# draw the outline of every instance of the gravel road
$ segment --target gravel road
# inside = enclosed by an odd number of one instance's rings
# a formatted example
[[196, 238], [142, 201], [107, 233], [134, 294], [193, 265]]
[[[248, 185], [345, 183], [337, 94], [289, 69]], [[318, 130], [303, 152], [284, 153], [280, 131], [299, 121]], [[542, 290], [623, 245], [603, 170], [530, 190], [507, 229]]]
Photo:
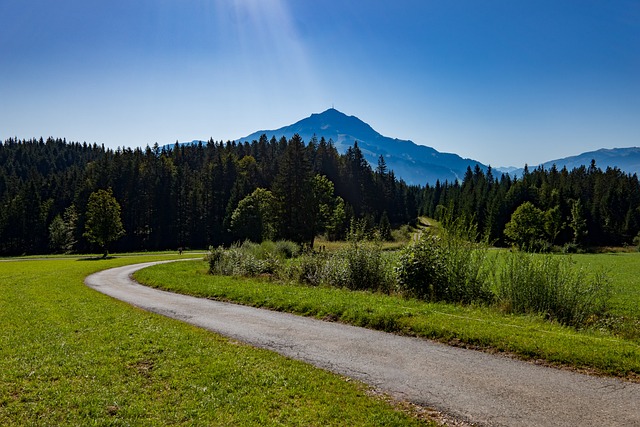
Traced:
[[252, 345], [270, 350], [367, 383], [396, 398], [434, 409], [469, 424], [493, 426], [640, 426], [640, 384], [609, 378], [601, 378], [539, 366], [505, 357], [452, 347], [421, 339], [406, 337], [276, 312], [175, 294], [138, 285], [129, 278], [134, 271], [157, 263], [144, 263], [107, 270], [87, 277], [85, 283], [98, 291], [146, 310], [184, 321]]

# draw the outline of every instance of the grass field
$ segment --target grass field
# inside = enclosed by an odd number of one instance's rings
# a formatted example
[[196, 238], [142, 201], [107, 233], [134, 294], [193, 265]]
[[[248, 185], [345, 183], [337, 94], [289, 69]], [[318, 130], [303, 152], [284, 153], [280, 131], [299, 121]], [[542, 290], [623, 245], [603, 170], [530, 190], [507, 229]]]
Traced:
[[[597, 327], [581, 331], [548, 322], [537, 316], [505, 315], [492, 308], [429, 303], [392, 296], [330, 288], [277, 283], [268, 280], [212, 276], [207, 274], [207, 264], [201, 261], [157, 266], [137, 272], [136, 278], [149, 285], [180, 292], [306, 315], [389, 331], [420, 336], [454, 344], [514, 354], [525, 359], [530, 359], [638, 380], [640, 373], [640, 339], [623, 339], [611, 332], [611, 328]], [[594, 267], [606, 266], [613, 282], [612, 314], [626, 319], [626, 326], [634, 324], [627, 321], [640, 318], [640, 291], [634, 276], [640, 265], [640, 254], [628, 254], [611, 256], [605, 255], [580, 255], [572, 257], [577, 264]]]
[[[172, 259], [177, 255], [115, 257], [105, 260], [60, 259], [8, 261], [0, 261], [0, 425], [38, 426], [83, 425], [113, 426], [200, 425], [298, 425], [302, 426], [349, 425], [420, 425], [421, 421], [391, 407], [389, 403], [369, 395], [368, 390], [362, 385], [269, 352], [248, 347], [185, 324], [142, 311], [91, 290], [83, 284], [83, 278], [93, 272], [111, 267], [159, 259]], [[191, 269], [200, 269], [200, 263], [188, 263]]]
[[636, 252], [634, 253], [623, 253], [591, 254], [577, 255], [572, 257], [578, 265], [596, 269], [600, 268], [604, 269], [611, 278], [614, 285], [614, 291], [611, 301], [611, 309], [612, 313], [623, 316], [632, 316], [640, 319], [640, 253]]

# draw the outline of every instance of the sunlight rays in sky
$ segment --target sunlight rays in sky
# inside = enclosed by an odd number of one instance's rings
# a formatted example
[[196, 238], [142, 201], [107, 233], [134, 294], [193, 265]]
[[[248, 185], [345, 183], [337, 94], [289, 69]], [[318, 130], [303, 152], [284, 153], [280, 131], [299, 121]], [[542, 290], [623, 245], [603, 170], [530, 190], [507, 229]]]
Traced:
[[378, 132], [497, 165], [533, 163], [583, 151], [640, 144], [640, 129], [636, 118], [640, 112], [640, 7], [632, 1], [574, 3], [570, 0], [545, 0], [518, 2], [460, 0], [456, 3], [418, 0], [352, 2], [341, 0], [112, 0], [108, 2], [29, 0], [0, 2], [0, 86], [0, 139], [56, 136], [73, 140], [103, 143], [110, 147], [208, 139], [223, 140], [239, 138], [261, 129], [274, 129], [323, 111], [332, 105], [371, 124]]
[[[238, 93], [251, 98], [244, 100], [250, 103], [257, 103], [265, 105], [278, 99], [289, 98], [290, 102], [308, 103], [319, 91], [318, 79], [310, 60], [308, 51], [296, 27], [296, 22], [285, 0], [237, 0], [231, 1], [217, 0], [218, 23], [225, 42], [235, 47], [233, 66], [236, 79], [230, 83], [237, 87]], [[271, 126], [274, 119], [280, 122], [282, 118], [270, 117], [267, 113], [264, 124]]]

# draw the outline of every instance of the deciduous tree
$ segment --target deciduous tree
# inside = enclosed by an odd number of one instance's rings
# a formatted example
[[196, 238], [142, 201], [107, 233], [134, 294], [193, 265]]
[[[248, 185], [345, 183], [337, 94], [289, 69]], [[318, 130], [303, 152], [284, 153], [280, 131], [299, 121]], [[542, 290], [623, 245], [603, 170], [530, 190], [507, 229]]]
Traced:
[[89, 241], [98, 245], [103, 251], [103, 257], [106, 258], [108, 254], [108, 245], [125, 234], [120, 215], [121, 209], [119, 204], [113, 195], [111, 188], [107, 190], [98, 190], [90, 195], [87, 207], [86, 216], [85, 231], [84, 235]]
[[512, 215], [510, 220], [506, 225], [504, 233], [511, 241], [521, 249], [528, 250], [533, 250], [544, 236], [544, 215], [543, 211], [536, 207], [530, 202], [525, 202], [518, 207]]

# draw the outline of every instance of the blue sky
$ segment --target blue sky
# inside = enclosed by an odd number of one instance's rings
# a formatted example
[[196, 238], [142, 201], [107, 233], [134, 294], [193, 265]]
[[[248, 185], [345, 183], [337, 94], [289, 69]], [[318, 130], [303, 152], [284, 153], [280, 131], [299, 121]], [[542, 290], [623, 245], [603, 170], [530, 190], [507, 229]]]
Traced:
[[204, 139], [226, 140], [242, 137], [256, 130], [278, 128], [331, 107], [364, 120], [383, 135], [401, 138], [497, 166], [523, 166], [597, 149], [640, 145], [640, 1], [577, 1], [376, 0], [358, 1], [330, 0], [81, 0], [0, 0], [0, 139], [55, 136], [113, 147], [132, 147]]

